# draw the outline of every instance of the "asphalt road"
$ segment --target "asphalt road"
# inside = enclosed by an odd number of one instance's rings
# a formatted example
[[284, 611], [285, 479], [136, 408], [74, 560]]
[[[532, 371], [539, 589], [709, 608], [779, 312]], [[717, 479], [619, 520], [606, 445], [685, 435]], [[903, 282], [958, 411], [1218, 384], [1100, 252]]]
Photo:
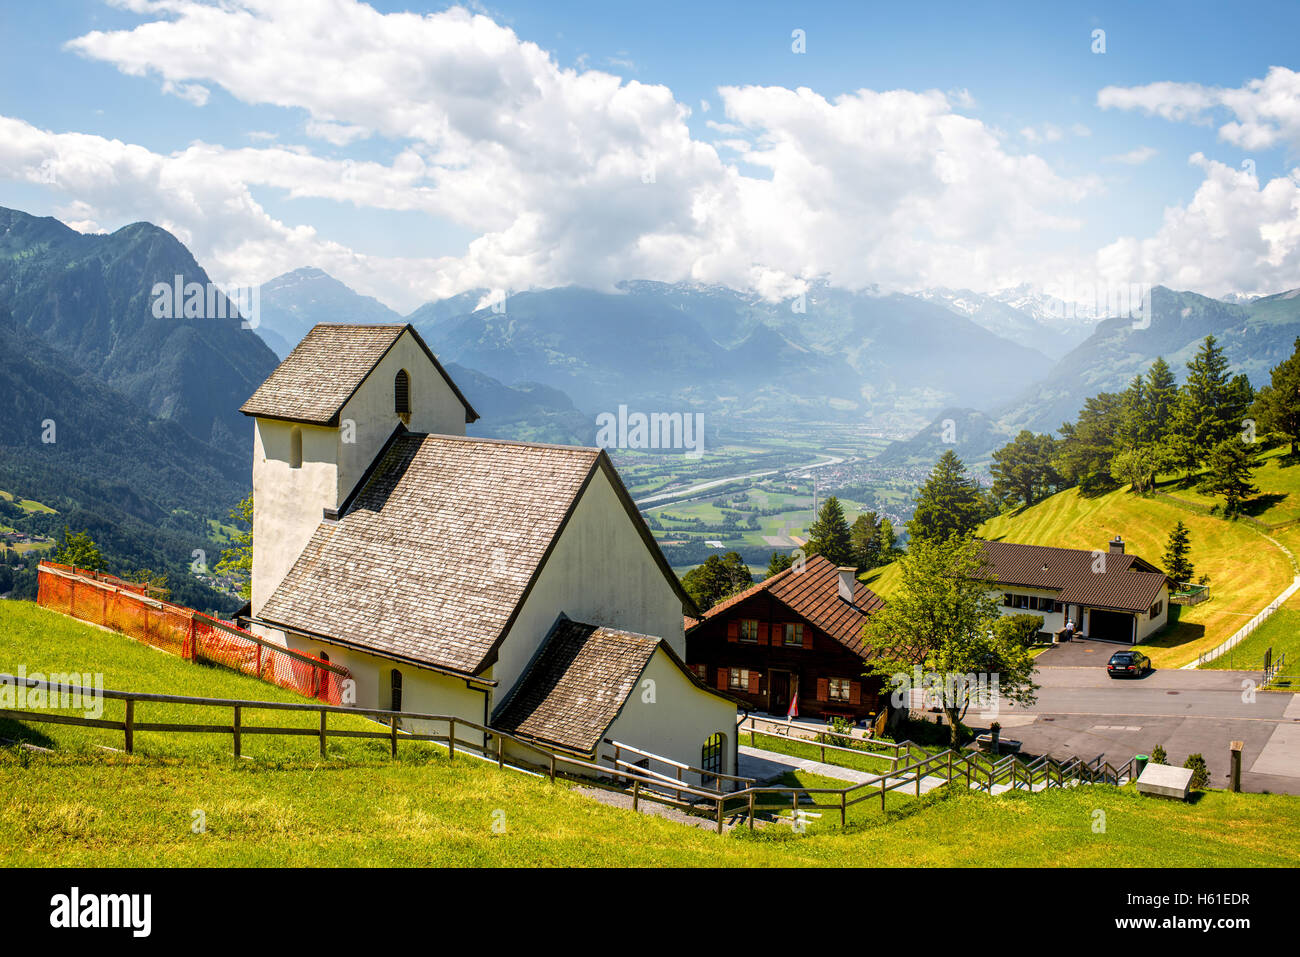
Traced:
[[[1255, 691], [1260, 672], [1159, 670], [1139, 679], [1110, 679], [1105, 670], [1106, 661], [1118, 645], [1077, 640], [1045, 652], [1037, 660], [1038, 701], [1029, 709], [1004, 704], [996, 718], [1002, 726], [1002, 738], [1022, 741], [1022, 751], [1062, 758], [1074, 755], [1090, 760], [1099, 755], [1113, 764], [1123, 763], [1137, 753], [1149, 754], [1154, 745], [1163, 745], [1172, 764], [1181, 765], [1190, 752], [1205, 756], [1213, 787], [1227, 786], [1230, 761], [1230, 741], [1243, 740], [1243, 790], [1300, 794], [1300, 694]], [[971, 727], [986, 728], [995, 718], [972, 712], [965, 719]]]

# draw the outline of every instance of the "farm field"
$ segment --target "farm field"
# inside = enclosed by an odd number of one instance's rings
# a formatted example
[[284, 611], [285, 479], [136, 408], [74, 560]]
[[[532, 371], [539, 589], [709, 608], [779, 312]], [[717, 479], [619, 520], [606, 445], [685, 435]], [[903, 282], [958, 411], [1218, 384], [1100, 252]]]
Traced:
[[[142, 734], [136, 756], [99, 748], [119, 744], [118, 735], [45, 724], [25, 726], [0, 721], [0, 738], [22, 737], [53, 749], [50, 753], [0, 746], [0, 862], [7, 866], [903, 866], [1156, 866], [1291, 865], [1292, 854], [1275, 836], [1300, 829], [1300, 798], [1209, 791], [1191, 805], [1142, 799], [1129, 788], [1097, 787], [1001, 796], [936, 792], [919, 800], [891, 794], [883, 813], [875, 800], [851, 808], [849, 828], [840, 830], [837, 812], [810, 818], [802, 835], [785, 824], [718, 834], [594, 801], [579, 790], [460, 756], [452, 763], [438, 746], [408, 744], [393, 761], [381, 742], [331, 743], [330, 760], [320, 760], [314, 744], [267, 736], [242, 760], [231, 757], [227, 736]], [[0, 602], [0, 670], [103, 671], [106, 687], [273, 700], [301, 700], [287, 691], [223, 669], [196, 665], [24, 603]], [[1106, 810], [1110, 824], [1103, 835], [1091, 830], [1095, 809]], [[798, 774], [785, 783], [835, 787], [838, 783]], [[203, 812], [204, 830], [194, 833], [195, 811]]]
[[[1234, 522], [1182, 508], [1159, 497], [1142, 497], [1122, 489], [1097, 497], [1084, 497], [1072, 488], [1024, 510], [994, 518], [979, 528], [980, 537], [1022, 543], [1093, 549], [1102, 548], [1117, 534], [1124, 538], [1127, 551], [1160, 566], [1170, 530], [1181, 520], [1189, 529], [1195, 578], [1208, 574], [1211, 599], [1193, 606], [1175, 606], [1179, 619], [1140, 647], [1150, 655], [1156, 667], [1180, 667], [1229, 637], [1288, 586], [1294, 574], [1287, 555], [1247, 523]], [[898, 566], [888, 566], [862, 576], [870, 587], [886, 597], [899, 580]]]

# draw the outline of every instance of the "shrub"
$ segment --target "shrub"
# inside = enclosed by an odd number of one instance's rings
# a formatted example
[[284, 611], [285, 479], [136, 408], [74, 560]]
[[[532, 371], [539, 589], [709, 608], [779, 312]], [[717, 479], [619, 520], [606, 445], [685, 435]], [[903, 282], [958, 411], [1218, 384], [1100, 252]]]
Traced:
[[1150, 763], [1165, 765], [1168, 763], [1168, 758], [1165, 750], [1162, 745], [1157, 744], [1152, 750], [1150, 756]]
[[1193, 770], [1191, 785], [1193, 789], [1202, 790], [1208, 786], [1210, 780], [1207, 765], [1201, 753], [1190, 754], [1182, 767]]
[[853, 722], [846, 718], [833, 716], [829, 721], [826, 731], [817, 735], [815, 739], [818, 743], [847, 747], [855, 747], [857, 743], [841, 736], [850, 736], [854, 728]]

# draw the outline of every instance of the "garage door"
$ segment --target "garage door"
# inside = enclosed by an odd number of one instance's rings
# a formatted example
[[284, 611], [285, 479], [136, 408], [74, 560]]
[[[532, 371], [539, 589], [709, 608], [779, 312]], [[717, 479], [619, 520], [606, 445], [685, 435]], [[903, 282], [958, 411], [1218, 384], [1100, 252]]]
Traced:
[[1127, 643], [1132, 642], [1134, 616], [1130, 614], [1097, 610], [1091, 610], [1090, 615], [1091, 622], [1089, 636], [1094, 639], [1116, 641]]

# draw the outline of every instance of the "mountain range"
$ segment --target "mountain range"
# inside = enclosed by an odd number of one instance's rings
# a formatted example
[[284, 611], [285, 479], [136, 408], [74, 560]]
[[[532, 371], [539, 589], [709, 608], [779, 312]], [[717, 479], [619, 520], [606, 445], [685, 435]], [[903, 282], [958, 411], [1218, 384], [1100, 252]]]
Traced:
[[1268, 383], [1271, 368], [1291, 355], [1300, 332], [1300, 288], [1265, 297], [1226, 301], [1158, 286], [1151, 290], [1150, 315], [1133, 318], [1111, 317], [1099, 321], [1092, 334], [1007, 402], [945, 410], [912, 438], [886, 448], [880, 462], [901, 463], [930, 462], [952, 445], [943, 443], [943, 420], [955, 420], [960, 454], [978, 461], [1024, 428], [1039, 432], [1056, 432], [1063, 423], [1074, 418], [1087, 398], [1098, 393], [1122, 391], [1135, 375], [1144, 374], [1156, 357], [1163, 356], [1181, 382], [1188, 363], [1207, 335], [1214, 335], [1224, 351], [1234, 373], [1245, 373], [1256, 389]]

